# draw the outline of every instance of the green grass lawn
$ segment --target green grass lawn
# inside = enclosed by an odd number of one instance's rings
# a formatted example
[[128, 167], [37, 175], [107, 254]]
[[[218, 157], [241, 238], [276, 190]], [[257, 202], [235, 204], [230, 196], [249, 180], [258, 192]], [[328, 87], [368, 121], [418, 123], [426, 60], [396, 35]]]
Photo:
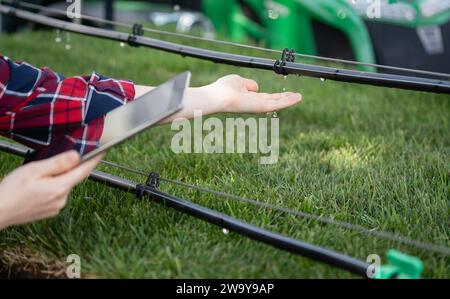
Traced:
[[[303, 103], [280, 113], [280, 160], [275, 165], [259, 165], [257, 155], [238, 155], [174, 154], [169, 147], [173, 133], [168, 125], [155, 128], [109, 152], [105, 159], [135, 168], [157, 171], [164, 177], [179, 180], [294, 209], [342, 220], [380, 230], [394, 232], [419, 240], [449, 246], [450, 96], [349, 84], [293, 76], [286, 79], [271, 72], [226, 66], [142, 48], [119, 47], [119, 43], [72, 35], [72, 49], [68, 51], [54, 41], [54, 32], [35, 32], [0, 36], [0, 52], [16, 60], [24, 60], [37, 66], [48, 66], [65, 75], [90, 74], [93, 70], [112, 77], [132, 79], [137, 83], [156, 85], [185, 70], [193, 71], [192, 86], [206, 84], [225, 74], [234, 73], [257, 80], [263, 91], [278, 92], [284, 89], [303, 93]], [[0, 260], [6, 265], [27, 265], [27, 270], [39, 264], [55, 273], [64, 271], [66, 256], [76, 252], [81, 258], [84, 277], [210, 278], [347, 278], [353, 276], [341, 270], [275, 249], [232, 233], [224, 235], [220, 228], [156, 204], [138, 200], [132, 196], [87, 180], [72, 192], [68, 205], [57, 218], [19, 227], [10, 228], [0, 232]], [[309, 242], [334, 249], [362, 259], [373, 253], [381, 255], [389, 248], [396, 248], [421, 258], [425, 265], [424, 276], [430, 278], [450, 278], [450, 265], [448, 257], [326, 225], [289, 216], [169, 185], [163, 184], [162, 189], [257, 225]], [[0, 174], [4, 175], [21, 164], [21, 159], [0, 152]], [[98, 168], [138, 181], [144, 179], [104, 166]]]

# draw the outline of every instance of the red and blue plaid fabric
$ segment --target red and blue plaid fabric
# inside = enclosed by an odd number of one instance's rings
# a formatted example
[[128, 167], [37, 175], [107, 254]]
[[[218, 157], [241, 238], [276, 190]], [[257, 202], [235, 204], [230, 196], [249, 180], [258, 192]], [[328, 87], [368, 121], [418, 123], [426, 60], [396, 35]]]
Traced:
[[4, 56], [0, 56], [0, 134], [13, 139], [36, 150], [32, 159], [42, 159], [69, 149], [75, 149], [81, 154], [88, 152], [96, 148], [102, 133], [104, 117], [108, 112], [134, 99], [135, 92], [133, 83], [129, 81], [112, 79], [100, 75], [94, 72], [89, 76], [78, 76], [66, 78], [46, 67], [40, 69], [24, 62], [15, 62]]

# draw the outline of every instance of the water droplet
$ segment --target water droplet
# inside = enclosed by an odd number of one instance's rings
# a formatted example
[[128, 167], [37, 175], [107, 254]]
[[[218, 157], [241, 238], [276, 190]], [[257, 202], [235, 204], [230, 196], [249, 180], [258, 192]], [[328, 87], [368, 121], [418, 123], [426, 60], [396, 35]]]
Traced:
[[222, 229], [223, 234], [228, 235], [229, 234], [229, 230], [225, 228]]
[[340, 9], [337, 13], [337, 16], [341, 19], [345, 19], [347, 17], [345, 11], [341, 10]]
[[58, 43], [60, 43], [62, 40], [60, 35], [61, 35], [59, 28], [58, 30], [57, 28], [56, 33], [55, 42]]
[[125, 43], [124, 42], [120, 42], [120, 46], [121, 48], [125, 47]]
[[278, 11], [271, 9], [269, 10], [268, 11], [268, 17], [271, 19], [278, 19], [279, 15]]
[[70, 43], [71, 39], [70, 34], [69, 32], [66, 32], [66, 43], [65, 48], [66, 50], [70, 50], [71, 48], [71, 41]]
[[327, 80], [324, 78], [320, 78], [321, 81], [324, 82]]

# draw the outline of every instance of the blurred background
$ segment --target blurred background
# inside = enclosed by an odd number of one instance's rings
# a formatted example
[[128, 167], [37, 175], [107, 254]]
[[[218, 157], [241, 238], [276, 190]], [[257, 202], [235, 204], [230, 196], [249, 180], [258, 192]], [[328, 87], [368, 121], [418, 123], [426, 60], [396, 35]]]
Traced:
[[[141, 1], [119, 0], [81, 0], [82, 14], [89, 15], [132, 24], [138, 22], [183, 33], [199, 35], [208, 38], [224, 39], [238, 43], [253, 44], [279, 50], [289, 46], [301, 54], [314, 55], [438, 72], [450, 72], [450, 0], [225, 0], [157, 0]], [[19, 21], [3, 16], [1, 20], [1, 31], [6, 32], [14, 32], [25, 25]], [[54, 8], [65, 9], [73, 0], [28, 0], [27, 2], [39, 4]], [[40, 10], [41, 14], [61, 18], [61, 14]], [[93, 21], [82, 21], [89, 25], [108, 27], [109, 26]], [[362, 66], [365, 71], [375, 70], [369, 66]]]
[[[220, 64], [143, 47], [133, 48], [122, 42], [99, 39], [1, 16], [0, 52], [17, 60], [26, 61], [36, 66], [46, 66], [67, 76], [90, 75], [93, 70], [113, 78], [125, 78], [140, 84], [156, 85], [187, 69], [193, 73], [192, 86], [203, 86], [222, 76], [233, 73], [257, 80], [263, 92], [301, 91], [305, 100], [301, 104], [279, 112], [257, 117], [280, 118], [280, 160], [269, 167], [258, 163], [259, 154], [227, 155], [175, 154], [170, 147], [174, 133], [169, 126], [159, 126], [110, 151], [105, 160], [145, 171], [156, 170], [164, 177], [300, 211], [406, 236], [417, 240], [450, 246], [449, 231], [450, 103], [448, 94], [437, 94], [347, 83], [316, 78], [276, 75], [269, 71]], [[96, 17], [73, 20], [91, 26], [100, 26], [131, 33], [131, 28], [122, 24], [142, 23], [146, 27], [145, 36], [197, 47], [252, 56], [280, 59], [280, 50], [288, 46], [300, 53], [450, 73], [450, 0], [385, 1], [307, 0], [233, 0], [165, 1], [85, 0], [81, 2], [81, 13]], [[355, 277], [332, 267], [261, 245], [232, 233], [226, 235], [218, 228], [158, 205], [135, 200], [133, 195], [101, 186], [93, 182], [86, 182], [76, 188], [59, 218], [0, 231], [0, 274], [30, 277], [65, 277], [66, 255], [74, 252], [82, 257], [82, 278], [348, 278]], [[270, 230], [363, 259], [373, 253], [383, 254], [388, 248], [395, 248], [423, 259], [426, 278], [450, 278], [450, 260], [438, 254], [302, 218], [279, 214], [271, 209], [262, 209], [172, 184], [162, 184], [162, 190]], [[46, 7], [30, 7], [16, 1], [15, 5], [45, 15], [68, 20], [65, 9], [74, 2], [26, 0]], [[298, 55], [296, 62], [387, 72], [396, 70], [309, 58]], [[4, 176], [22, 163], [21, 159], [0, 153], [0, 176]], [[99, 170], [140, 182], [144, 178], [103, 164]], [[217, 115], [223, 122], [231, 115]], [[249, 47], [238, 47], [229, 43], [242, 43]], [[274, 50], [255, 50], [255, 46]], [[115, 21], [108, 25], [103, 18]], [[227, 41], [218, 44], [211, 39]]]

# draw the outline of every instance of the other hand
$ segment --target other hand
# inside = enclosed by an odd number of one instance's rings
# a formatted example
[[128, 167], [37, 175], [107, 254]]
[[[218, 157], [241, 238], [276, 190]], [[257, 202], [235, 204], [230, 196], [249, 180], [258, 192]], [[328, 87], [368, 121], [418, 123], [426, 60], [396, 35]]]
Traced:
[[69, 151], [53, 157], [49, 159], [30, 163], [18, 168], [3, 179], [0, 184], [0, 229], [9, 226], [31, 222], [37, 220], [56, 216], [63, 208], [66, 204], [69, 192], [76, 184], [89, 175], [101, 158], [102, 157], [96, 157], [84, 163], [80, 164], [80, 157], [76, 151]]

